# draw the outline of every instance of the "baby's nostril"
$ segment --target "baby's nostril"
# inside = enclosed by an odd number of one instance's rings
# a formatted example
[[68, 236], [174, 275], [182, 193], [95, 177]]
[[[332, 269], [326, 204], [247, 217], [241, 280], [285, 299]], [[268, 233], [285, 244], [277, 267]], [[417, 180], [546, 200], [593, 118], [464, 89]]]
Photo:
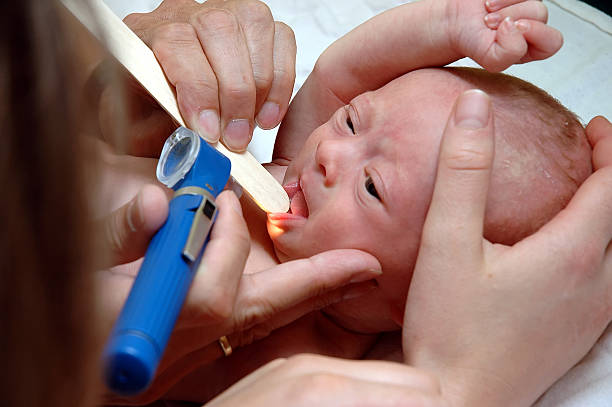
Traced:
[[321, 172], [323, 176], [326, 176], [326, 171], [324, 165], [320, 164], [319, 163], [319, 167]]

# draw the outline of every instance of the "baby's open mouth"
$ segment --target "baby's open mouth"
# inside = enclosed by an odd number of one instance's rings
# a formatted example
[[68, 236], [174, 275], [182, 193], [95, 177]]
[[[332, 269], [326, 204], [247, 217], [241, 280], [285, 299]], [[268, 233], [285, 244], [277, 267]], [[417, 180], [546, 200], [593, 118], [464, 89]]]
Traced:
[[284, 186], [284, 187], [290, 199], [290, 213], [299, 216], [306, 218], [309, 216], [309, 211], [305, 197], [299, 182], [288, 184]]

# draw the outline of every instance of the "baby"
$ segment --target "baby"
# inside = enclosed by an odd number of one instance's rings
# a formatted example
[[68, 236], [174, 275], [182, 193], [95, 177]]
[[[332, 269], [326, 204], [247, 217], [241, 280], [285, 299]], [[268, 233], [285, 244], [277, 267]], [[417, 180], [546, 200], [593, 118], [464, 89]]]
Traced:
[[[489, 241], [510, 245], [533, 233], [562, 209], [591, 171], [591, 151], [582, 126], [573, 114], [542, 90], [518, 78], [473, 68], [427, 68], [407, 73], [375, 91], [364, 93], [336, 111], [327, 122], [316, 129], [287, 168], [283, 184], [292, 200], [290, 213], [267, 214], [267, 237], [262, 212], [245, 198], [242, 202], [253, 243], [246, 273], [281, 262], [307, 257], [326, 250], [342, 248], [356, 248], [371, 253], [381, 262], [383, 273], [377, 280], [379, 287], [367, 294], [324, 308], [321, 312], [324, 317], [306, 317], [249, 346], [237, 349], [234, 355], [201, 368], [172, 392], [169, 396], [203, 401], [218, 391], [265, 362], [295, 353], [312, 352], [355, 358], [367, 357], [374, 339], [372, 334], [399, 329], [424, 221], [433, 190], [441, 137], [454, 102], [459, 94], [468, 89], [479, 88], [491, 95], [494, 115], [496, 151], [487, 207], [484, 235]], [[201, 386], [203, 376], [207, 378], [205, 387]]]
[[[532, 233], [562, 209], [591, 170], [590, 149], [582, 127], [575, 116], [544, 92], [523, 81], [505, 75], [464, 68], [435, 68], [467, 55], [491, 70], [499, 70], [516, 62], [549, 57], [559, 48], [548, 40], [559, 34], [545, 25], [539, 1], [518, 2], [489, 14], [482, 0], [420, 1], [400, 6], [365, 23], [327, 49], [292, 105], [277, 139], [273, 163], [267, 168], [282, 182], [291, 199], [291, 213], [265, 215], [245, 198], [241, 201], [253, 243], [245, 273], [266, 269], [278, 263], [310, 256], [330, 249], [345, 248], [361, 249], [374, 255], [382, 265], [383, 275], [377, 279], [378, 288], [362, 296], [329, 307], [305, 317], [251, 345], [237, 349], [233, 355], [201, 368], [174, 389], [168, 397], [203, 401], [268, 360], [301, 352], [313, 352], [352, 358], [364, 357], [377, 339], [375, 334], [400, 328], [404, 305], [417, 255], [421, 231], [433, 190], [441, 137], [454, 102], [465, 89], [480, 88], [492, 97], [496, 138], [496, 154], [486, 213], [485, 237], [494, 242], [511, 244]], [[515, 21], [503, 20], [504, 15], [513, 17]]]
[[[283, 183], [291, 198], [291, 213], [267, 215], [267, 237], [261, 212], [243, 198], [243, 209], [254, 242], [246, 273], [277, 263], [307, 257], [326, 250], [341, 248], [356, 248], [371, 253], [381, 262], [383, 273], [377, 280], [379, 287], [367, 294], [324, 308], [321, 316], [306, 317], [245, 348], [237, 349], [233, 356], [203, 367], [169, 395], [203, 401], [214, 394], [212, 383], [218, 383], [218, 391], [249, 371], [272, 359], [302, 352], [313, 352], [356, 358], [367, 357], [373, 342], [372, 334], [399, 329], [423, 225], [433, 189], [441, 137], [454, 102], [459, 94], [468, 89], [479, 88], [491, 95], [496, 132], [496, 152], [487, 208], [484, 235], [490, 241], [510, 245], [534, 232], [562, 209], [591, 170], [591, 151], [582, 126], [575, 116], [542, 90], [517, 78], [470, 68], [429, 68], [409, 72], [375, 91], [364, 93], [336, 111], [327, 122], [316, 129], [287, 168]], [[201, 386], [202, 377], [207, 377], [206, 386]]]

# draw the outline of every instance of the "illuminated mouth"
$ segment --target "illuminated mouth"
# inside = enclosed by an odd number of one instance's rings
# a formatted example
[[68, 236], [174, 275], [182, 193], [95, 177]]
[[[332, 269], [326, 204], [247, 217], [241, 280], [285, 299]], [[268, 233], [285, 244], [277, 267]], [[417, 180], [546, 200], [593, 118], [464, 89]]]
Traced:
[[308, 218], [309, 214], [308, 206], [305, 198], [304, 193], [299, 182], [296, 182], [283, 186], [288, 195], [290, 199], [290, 213], [304, 218]]

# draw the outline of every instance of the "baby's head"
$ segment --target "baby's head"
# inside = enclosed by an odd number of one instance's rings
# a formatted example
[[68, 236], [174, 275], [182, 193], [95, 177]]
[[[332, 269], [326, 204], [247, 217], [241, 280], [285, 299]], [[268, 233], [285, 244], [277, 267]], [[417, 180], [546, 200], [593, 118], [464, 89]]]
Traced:
[[469, 68], [420, 69], [400, 77], [378, 90], [362, 94], [333, 114], [329, 121], [314, 131], [287, 170], [284, 183], [292, 199], [290, 215], [270, 215], [267, 226], [280, 261], [306, 257], [327, 250], [339, 248], [361, 249], [374, 255], [382, 263], [383, 275], [377, 280], [381, 287], [369, 295], [331, 307], [327, 312], [356, 330], [377, 331], [396, 327], [393, 321], [400, 320], [416, 257], [422, 228], [433, 191], [441, 137], [454, 102], [460, 93], [470, 88], [479, 88], [491, 95], [494, 114], [496, 149], [493, 173], [489, 191], [484, 234], [492, 242], [512, 244], [534, 232], [564, 207], [591, 170], [590, 149], [582, 127], [575, 116], [544, 92], [530, 84], [512, 77]]

